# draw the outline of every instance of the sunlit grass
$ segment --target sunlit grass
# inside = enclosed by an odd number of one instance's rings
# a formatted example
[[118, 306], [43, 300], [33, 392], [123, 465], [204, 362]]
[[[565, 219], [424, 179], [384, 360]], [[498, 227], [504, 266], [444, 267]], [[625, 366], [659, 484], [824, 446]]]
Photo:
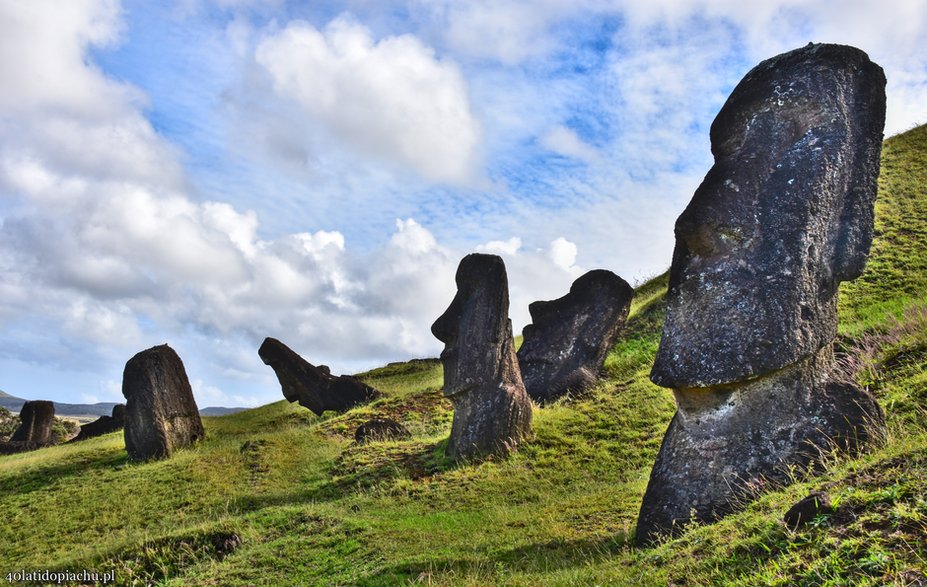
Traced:
[[[213, 585], [757, 585], [906, 585], [927, 578], [927, 315], [923, 310], [927, 288], [927, 130], [920, 128], [887, 141], [877, 220], [878, 231], [866, 275], [840, 290], [841, 346], [886, 410], [889, 425], [885, 446], [856, 460], [832, 459], [823, 473], [796, 477], [796, 484], [767, 493], [740, 513], [713, 525], [695, 526], [676, 539], [646, 550], [632, 547], [637, 512], [659, 444], [675, 408], [671, 393], [650, 383], [647, 376], [660, 337], [667, 273], [638, 286], [625, 334], [608, 355], [605, 379], [583, 396], [534, 410], [534, 437], [509, 459], [456, 465], [443, 455], [451, 418], [451, 404], [441, 395], [442, 369], [437, 360], [392, 364], [359, 376], [383, 392], [383, 398], [345, 413], [319, 416], [285, 400], [229, 416], [205, 419], [206, 441], [161, 462], [129, 463], [119, 433], [0, 459], [0, 571], [27, 568], [116, 570], [120, 584]], [[830, 493], [836, 511], [793, 533], [780, 521], [785, 510], [813, 489]], [[353, 445], [355, 427], [374, 415], [399, 419], [413, 433], [410, 440]], [[225, 553], [220, 546], [232, 535], [241, 545]]]

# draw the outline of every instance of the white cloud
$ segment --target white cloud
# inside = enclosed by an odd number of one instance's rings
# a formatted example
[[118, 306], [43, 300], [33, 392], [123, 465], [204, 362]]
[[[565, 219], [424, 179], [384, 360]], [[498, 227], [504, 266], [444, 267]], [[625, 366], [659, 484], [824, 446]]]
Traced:
[[556, 47], [555, 41], [548, 32], [557, 17], [569, 11], [569, 6], [563, 3], [544, 1], [514, 1], [481, 0], [473, 2], [425, 2], [432, 10], [436, 17], [446, 22], [447, 41], [457, 50], [476, 57], [497, 60], [507, 65], [515, 65], [527, 59], [544, 55]]
[[458, 67], [448, 59], [438, 59], [433, 51], [412, 35], [391, 36], [376, 41], [369, 30], [347, 18], [340, 16], [320, 31], [308, 23], [292, 23], [280, 32], [261, 41], [256, 50], [256, 61], [270, 73], [276, 92], [299, 103], [304, 115], [331, 136], [368, 155], [409, 166], [427, 180], [462, 184], [474, 182], [480, 172], [479, 149], [482, 131], [471, 111], [465, 81]]
[[570, 271], [575, 263], [578, 250], [576, 245], [562, 237], [559, 237], [550, 243], [549, 256], [554, 264], [564, 270]]
[[505, 241], [491, 241], [477, 246], [476, 249], [478, 252], [513, 256], [517, 254], [522, 245], [522, 240], [518, 237], [513, 237]]
[[563, 156], [577, 159], [587, 163], [593, 163], [600, 160], [600, 156], [596, 149], [584, 141], [571, 129], [562, 125], [557, 125], [544, 135], [541, 139], [541, 145], [553, 152]]

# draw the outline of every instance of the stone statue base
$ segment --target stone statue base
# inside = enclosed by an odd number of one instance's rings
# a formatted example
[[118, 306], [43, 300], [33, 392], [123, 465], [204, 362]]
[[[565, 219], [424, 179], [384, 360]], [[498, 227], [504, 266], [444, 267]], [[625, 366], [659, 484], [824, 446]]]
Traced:
[[816, 355], [774, 373], [741, 383], [713, 388], [674, 389], [678, 410], [668, 429], [652, 472], [638, 520], [637, 539], [638, 544], [650, 544], [662, 535], [676, 533], [688, 520], [713, 521], [736, 510], [752, 494], [765, 487], [787, 481], [792, 468], [804, 468], [820, 462], [822, 456], [835, 450], [854, 453], [879, 435], [884, 421], [881, 410], [872, 396], [852, 382], [837, 380], [832, 348], [828, 346]]

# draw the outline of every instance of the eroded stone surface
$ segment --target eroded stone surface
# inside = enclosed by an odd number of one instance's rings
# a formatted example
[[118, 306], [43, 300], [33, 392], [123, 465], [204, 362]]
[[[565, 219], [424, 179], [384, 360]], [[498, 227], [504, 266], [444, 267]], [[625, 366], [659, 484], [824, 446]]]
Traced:
[[458, 291], [447, 311], [432, 324], [432, 333], [446, 345], [441, 357], [444, 368], [444, 393], [454, 403], [454, 414], [447, 454], [456, 459], [472, 459], [490, 455], [502, 456], [512, 451], [530, 434], [531, 404], [522, 380], [514, 349], [511, 324], [508, 315], [509, 306], [507, 276], [502, 258], [494, 255], [470, 254], [461, 261], [456, 276]]
[[126, 449], [132, 460], [144, 460], [169, 457], [176, 449], [191, 445], [204, 437], [204, 431], [188, 378], [183, 363], [175, 351], [165, 344], [148, 349], [137, 354], [128, 361], [124, 371], [122, 392], [127, 401], [125, 409], [124, 433]]
[[353, 377], [345, 375], [335, 377], [330, 374], [330, 370], [326, 365], [314, 366], [277, 339], [267, 337], [258, 351], [262, 361], [273, 369], [280, 383], [284, 397], [291, 402], [296, 401], [319, 416], [327, 410], [343, 412], [355, 406], [371, 401], [380, 395], [377, 390]]
[[96, 420], [80, 427], [80, 432], [72, 441], [80, 441], [99, 436], [120, 430], [124, 428], [125, 408], [125, 404], [118, 404], [113, 407], [112, 416], [102, 416]]
[[872, 237], [874, 204], [885, 109], [883, 71], [856, 48], [834, 45], [811, 45], [762, 62], [740, 82], [711, 126], [711, 140], [715, 163], [676, 224], [676, 239], [663, 333], [650, 379], [673, 390], [679, 408], [664, 438], [641, 509], [636, 540], [644, 544], [675, 530], [691, 518], [710, 521], [738, 507], [751, 493], [769, 483], [786, 482], [788, 465], [808, 465], [833, 444], [854, 451], [878, 434], [883, 415], [870, 395], [835, 374], [832, 345], [837, 329], [836, 294], [839, 282], [857, 277], [864, 267]]
[[551, 402], [570, 393], [579, 393], [596, 382], [608, 351], [617, 340], [628, 314], [634, 291], [627, 282], [608, 270], [593, 270], [578, 278], [572, 285], [568, 294], [556, 300], [534, 302], [528, 306], [533, 321], [523, 329], [523, 342], [517, 354], [523, 380], [529, 396], [540, 404]]

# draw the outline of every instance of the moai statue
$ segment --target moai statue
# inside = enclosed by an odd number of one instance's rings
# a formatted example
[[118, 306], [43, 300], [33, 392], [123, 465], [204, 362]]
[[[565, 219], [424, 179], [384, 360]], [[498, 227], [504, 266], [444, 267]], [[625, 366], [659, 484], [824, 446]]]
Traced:
[[71, 442], [80, 441], [110, 433], [123, 429], [125, 417], [125, 404], [117, 404], [113, 407], [111, 416], [104, 415], [92, 422], [81, 426], [79, 434]]
[[127, 362], [124, 372], [122, 391], [127, 400], [125, 411], [124, 434], [126, 449], [132, 460], [145, 460], [170, 457], [176, 449], [193, 444], [204, 437], [204, 431], [188, 378], [181, 360], [175, 351], [165, 344], [138, 353]]
[[531, 398], [540, 404], [552, 402], [570, 393], [578, 394], [596, 382], [608, 352], [617, 339], [629, 313], [633, 290], [627, 282], [610, 271], [600, 269], [587, 272], [573, 283], [568, 294], [554, 301], [536, 301], [528, 306], [533, 322], [523, 329], [523, 343], [518, 351], [517, 356], [526, 390]]
[[43, 400], [25, 401], [20, 411], [20, 425], [10, 439], [10, 443], [21, 443], [24, 448], [34, 448], [51, 444], [53, 440], [52, 428], [54, 423], [55, 411], [53, 402]]
[[676, 244], [671, 270], [663, 334], [650, 377], [656, 384], [673, 389], [678, 408], [664, 439], [643, 500], [637, 528], [637, 542], [644, 545], [675, 531], [688, 520], [711, 521], [730, 512], [764, 484], [786, 482], [788, 466], [805, 467], [833, 448], [856, 451], [877, 434], [883, 418], [874, 399], [835, 370], [832, 343], [837, 331], [837, 290], [840, 282], [858, 277], [864, 269], [871, 241], [885, 110], [885, 74], [862, 51], [848, 46], [811, 44], [760, 63], [739, 83], [712, 124], [710, 135], [715, 162], [675, 226]]
[[284, 397], [291, 402], [297, 401], [320, 417], [327, 410], [343, 412], [355, 406], [370, 402], [381, 395], [376, 389], [351, 376], [345, 375], [336, 377], [331, 375], [330, 370], [326, 365], [314, 366], [277, 339], [266, 338], [258, 352], [263, 362], [273, 369], [280, 383]]
[[444, 368], [444, 393], [454, 403], [454, 414], [447, 454], [454, 459], [473, 459], [488, 455], [505, 456], [530, 434], [531, 404], [523, 384], [514, 349], [511, 323], [508, 317], [509, 308], [507, 274], [502, 259], [496, 255], [470, 254], [462, 259], [456, 274], [458, 292], [447, 310], [432, 325], [432, 333], [446, 345], [441, 357]]

